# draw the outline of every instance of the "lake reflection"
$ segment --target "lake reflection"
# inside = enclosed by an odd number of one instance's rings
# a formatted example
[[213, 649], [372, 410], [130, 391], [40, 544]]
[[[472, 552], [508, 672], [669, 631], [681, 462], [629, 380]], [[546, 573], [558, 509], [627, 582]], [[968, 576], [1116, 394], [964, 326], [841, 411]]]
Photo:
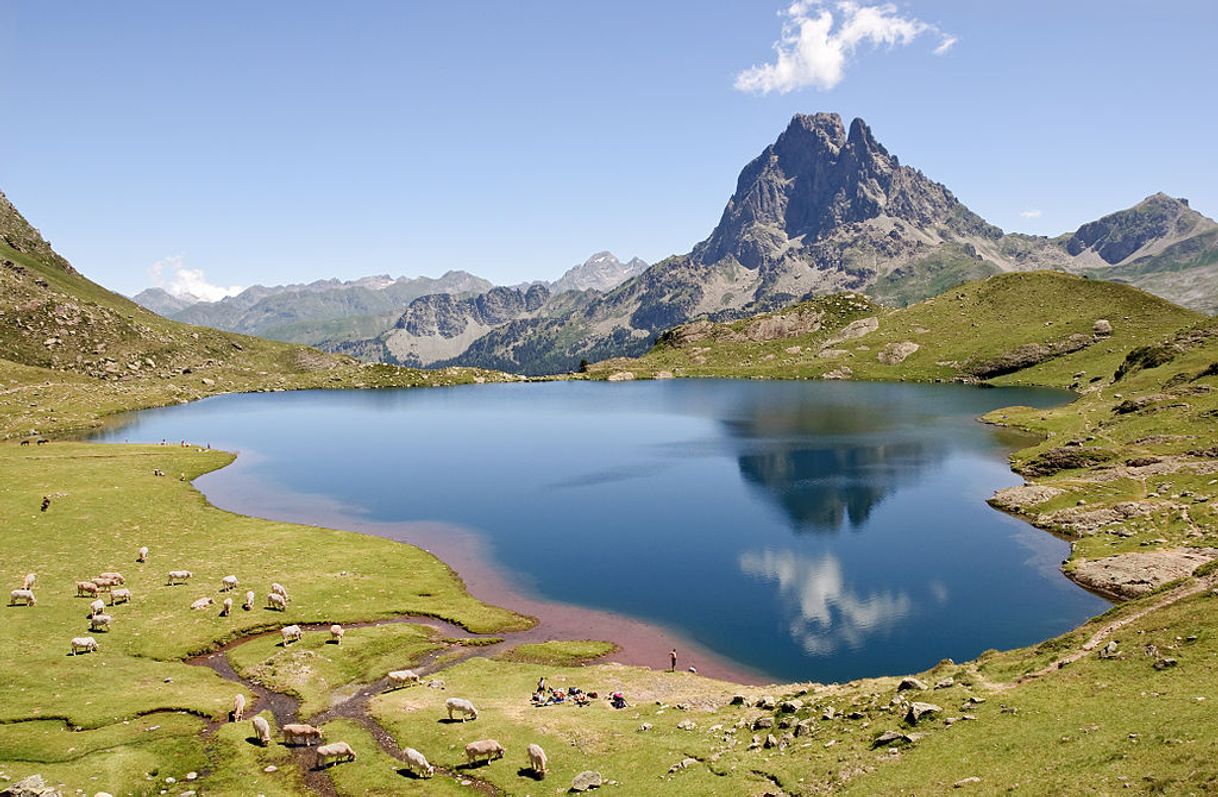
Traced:
[[439, 521], [485, 539], [491, 560], [525, 589], [544, 598], [608, 610], [666, 625], [743, 664], [784, 679], [831, 680], [922, 669], [945, 657], [964, 660], [987, 648], [1029, 644], [1070, 628], [1106, 605], [1061, 577], [1054, 564], [1067, 554], [1067, 545], [984, 505], [992, 490], [1018, 482], [1005, 463], [1009, 451], [997, 431], [974, 420], [989, 409], [1012, 404], [1048, 406], [1064, 400], [1061, 393], [932, 385], [680, 380], [663, 382], [494, 385], [438, 390], [292, 393], [225, 397], [137, 414], [104, 435], [111, 440], [189, 439], [243, 451], [239, 464], [197, 482], [218, 504], [257, 513], [307, 499], [376, 522]]

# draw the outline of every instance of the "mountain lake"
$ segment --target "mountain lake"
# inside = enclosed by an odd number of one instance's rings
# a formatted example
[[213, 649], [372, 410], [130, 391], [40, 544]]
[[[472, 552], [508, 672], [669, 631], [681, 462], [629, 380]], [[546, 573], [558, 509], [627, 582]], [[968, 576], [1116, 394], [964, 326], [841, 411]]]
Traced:
[[[884, 383], [667, 380], [618, 383], [561, 382], [371, 391], [319, 391], [234, 395], [125, 415], [93, 439], [111, 442], [190, 442], [240, 452], [235, 464], [197, 479], [196, 486], [221, 508], [266, 517], [384, 534], [431, 549], [468, 579], [479, 569], [539, 607], [577, 607], [671, 631], [673, 644], [688, 643], [763, 679], [829, 681], [919, 671], [945, 658], [964, 661], [987, 649], [1025, 646], [1066, 631], [1109, 605], [1069, 581], [1057, 570], [1069, 544], [987, 506], [993, 490], [1019, 483], [1006, 458], [1029, 439], [977, 421], [978, 416], [1005, 405], [1055, 406], [1070, 399], [1064, 391]], [[649, 653], [656, 666], [667, 666], [667, 647]]]

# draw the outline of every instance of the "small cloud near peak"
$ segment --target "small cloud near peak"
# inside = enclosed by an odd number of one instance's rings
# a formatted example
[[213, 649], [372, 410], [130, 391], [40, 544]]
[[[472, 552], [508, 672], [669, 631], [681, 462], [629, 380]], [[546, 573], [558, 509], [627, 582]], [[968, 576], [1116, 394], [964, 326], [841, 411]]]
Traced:
[[1020, 211], [1019, 215], [1024, 218], [1029, 219], [1033, 219], [1038, 218], [1042, 215], [1042, 211], [1039, 209], [1029, 209], [1029, 210]]
[[848, 62], [862, 46], [881, 47], [907, 46], [922, 35], [938, 35], [940, 42], [933, 52], [937, 55], [946, 54], [958, 39], [915, 17], [903, 16], [893, 2], [870, 5], [848, 0], [841, 0], [831, 5], [823, 0], [797, 0], [779, 13], [783, 20], [779, 40], [773, 45], [776, 55], [774, 61], [746, 69], [736, 76], [734, 87], [740, 91], [767, 94], [771, 92], [786, 93], [810, 86], [823, 90], [831, 89], [841, 82]]

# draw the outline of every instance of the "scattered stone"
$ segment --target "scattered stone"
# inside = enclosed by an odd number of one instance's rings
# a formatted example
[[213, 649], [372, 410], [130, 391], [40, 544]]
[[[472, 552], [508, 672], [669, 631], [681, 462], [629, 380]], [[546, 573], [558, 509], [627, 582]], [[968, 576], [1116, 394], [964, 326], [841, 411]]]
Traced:
[[1111, 640], [1101, 649], [1098, 655], [1102, 659], [1113, 659], [1119, 657], [1118, 646], [1118, 642], [1115, 640]]
[[792, 700], [783, 701], [779, 707], [782, 712], [787, 713], [795, 713], [802, 709], [804, 705], [803, 701], [798, 699], [790, 699]]
[[603, 779], [599, 772], [590, 770], [586, 770], [578, 774], [572, 781], [571, 791], [579, 793], [598, 788], [603, 784]]
[[652, 730], [653, 724], [648, 722], [644, 722], [638, 727], [637, 732], [646, 732]]
[[894, 365], [899, 364], [919, 349], [919, 345], [911, 341], [904, 341], [887, 344], [877, 355], [877, 359], [882, 363], [888, 365]]
[[1155, 670], [1159, 670], [1160, 671], [1177, 666], [1178, 662], [1175, 658], [1167, 657], [1161, 657], [1155, 661], [1153, 666]]
[[941, 680], [935, 684], [935, 689], [944, 689], [953, 687], [955, 684], [954, 677], [948, 677]]
[[272, 773], [278, 771], [278, 767], [274, 765], [269, 765], [263, 769], [263, 773]]
[[755, 707], [767, 710], [773, 710], [776, 706], [776, 701], [774, 697], [770, 695], [764, 695], [755, 702]]
[[670, 767], [669, 774], [698, 765], [700, 762], [696, 759], [691, 757], [687, 757]]
[[774, 725], [774, 718], [767, 716], [761, 716], [756, 718], [752, 724], [752, 730], [758, 730], [772, 728]]
[[901, 680], [897, 687], [897, 691], [916, 690], [923, 691], [928, 688], [925, 682], [913, 677], [906, 677]]
[[747, 703], [747, 699], [745, 695], [738, 694], [734, 695], [730, 702], [730, 705], [737, 706], [742, 706]]
[[893, 730], [888, 730], [878, 735], [873, 741], [871, 747], [875, 749], [882, 747], [889, 747], [895, 745], [903, 745], [912, 743], [915, 739], [907, 734]]
[[673, 372], [669, 371], [658, 371], [653, 375], [653, 379], [660, 380], [669, 380], [674, 378]]
[[624, 371], [611, 373], [607, 378], [608, 382], [632, 381], [636, 378], [634, 372]]
[[795, 726], [795, 736], [798, 737], [815, 734], [817, 729], [814, 720], [810, 718], [799, 721]]
[[764, 744], [764, 748], [769, 749], [777, 747], [779, 743], [776, 737], [772, 734], [767, 734]]
[[1113, 330], [1112, 324], [1106, 319], [1097, 319], [1093, 325], [1093, 334], [1097, 336], [1109, 336], [1112, 334]]
[[446, 687], [445, 681], [441, 679], [433, 679], [428, 682], [427, 685], [429, 688], [438, 689], [445, 689]]
[[953, 788], [959, 789], [960, 788], [981, 782], [981, 778], [976, 776], [971, 776], [958, 781], [953, 784]]
[[55, 788], [47, 785], [41, 775], [33, 774], [4, 789], [0, 794], [6, 797], [61, 797], [61, 793]]
[[916, 701], [911, 703], [904, 719], [911, 724], [917, 724], [924, 716], [928, 716], [942, 712], [942, 708], [936, 705], [924, 702]]
[[687, 731], [695, 731], [698, 725], [692, 720], [686, 719], [678, 723], [676, 727], [679, 729]]
[[833, 720], [837, 715], [836, 709], [832, 706], [827, 706], [823, 711], [822, 715], [822, 719], [827, 720]]
[[194, 771], [186, 773], [185, 780], [190, 781], [195, 781], [198, 777], [198, 773]]

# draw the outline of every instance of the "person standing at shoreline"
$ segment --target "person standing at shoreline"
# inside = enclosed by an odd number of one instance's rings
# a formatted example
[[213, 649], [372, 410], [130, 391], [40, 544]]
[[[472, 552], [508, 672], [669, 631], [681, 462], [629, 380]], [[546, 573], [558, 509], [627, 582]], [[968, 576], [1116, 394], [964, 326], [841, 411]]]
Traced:
[[678, 657], [677, 652], [674, 647], [670, 652], [670, 672], [675, 672], [676, 670]]

